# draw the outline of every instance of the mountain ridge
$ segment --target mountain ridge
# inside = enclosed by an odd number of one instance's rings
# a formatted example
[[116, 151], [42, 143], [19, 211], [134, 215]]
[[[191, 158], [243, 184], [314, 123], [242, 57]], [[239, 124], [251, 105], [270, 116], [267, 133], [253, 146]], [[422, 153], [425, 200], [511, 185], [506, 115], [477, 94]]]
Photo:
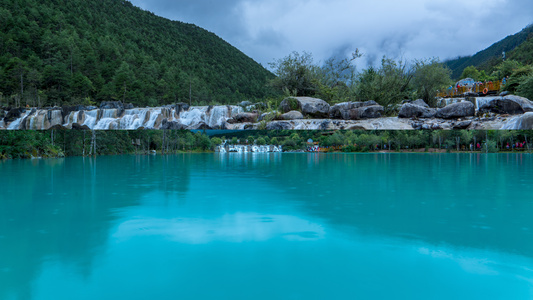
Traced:
[[196, 104], [218, 103], [227, 104], [248, 99], [262, 98], [270, 93], [266, 84], [274, 75], [241, 51], [213, 33], [193, 24], [167, 19], [122, 0], [69, 0], [0, 0], [0, 80], [1, 104], [17, 102], [21, 105], [58, 105], [86, 103], [98, 103], [102, 101], [117, 100], [133, 103], [138, 106], [161, 105], [178, 102], [192, 102]]
[[533, 32], [533, 22], [516, 34], [510, 35], [471, 56], [459, 57], [458, 58], [445, 61], [444, 64], [452, 70], [452, 78], [459, 79], [464, 69], [469, 66], [474, 66], [479, 69], [489, 71], [495, 66], [501, 62], [503, 57], [503, 52], [506, 52], [506, 57], [513, 59], [514, 51], [519, 48], [519, 46], [531, 39]]

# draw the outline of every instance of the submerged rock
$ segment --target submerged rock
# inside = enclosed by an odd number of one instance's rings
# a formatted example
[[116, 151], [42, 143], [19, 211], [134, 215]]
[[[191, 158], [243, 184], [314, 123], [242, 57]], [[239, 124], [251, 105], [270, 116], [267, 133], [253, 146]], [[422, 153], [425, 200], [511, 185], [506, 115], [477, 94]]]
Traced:
[[465, 101], [457, 103], [451, 104], [445, 107], [438, 110], [436, 116], [437, 118], [448, 119], [454, 119], [472, 116], [476, 115], [475, 114], [475, 107], [473, 103], [468, 101]]

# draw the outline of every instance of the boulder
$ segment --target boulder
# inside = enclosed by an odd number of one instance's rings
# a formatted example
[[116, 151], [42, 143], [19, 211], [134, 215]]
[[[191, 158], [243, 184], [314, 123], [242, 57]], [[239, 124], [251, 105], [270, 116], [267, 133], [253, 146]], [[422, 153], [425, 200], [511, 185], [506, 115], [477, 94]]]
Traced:
[[72, 129], [75, 130], [90, 130], [90, 128], [86, 125], [81, 125], [77, 123], [73, 123], [72, 125]]
[[243, 107], [251, 106], [253, 104], [249, 101], [242, 101], [239, 105]]
[[188, 130], [207, 130], [212, 129], [204, 122], [200, 122], [190, 127], [187, 127]]
[[380, 118], [382, 115], [384, 111], [384, 107], [379, 105], [374, 105], [370, 106], [367, 106], [351, 109], [342, 113], [343, 115], [343, 119], [348, 120], [356, 120], [367, 119]]
[[258, 118], [258, 121], [270, 121], [274, 120], [278, 117], [278, 113], [276, 112], [267, 112], [269, 113], [265, 113], [261, 114]]
[[119, 101], [105, 101], [101, 103], [100, 108], [101, 109], [124, 109], [124, 105]]
[[124, 109], [134, 109], [134, 105], [131, 103], [127, 103], [129, 104], [124, 104]]
[[240, 113], [234, 117], [234, 120], [238, 123], [253, 123], [257, 122], [258, 116], [258, 114], [254, 113]]
[[63, 106], [62, 109], [62, 117], [65, 121], [68, 116], [69, 116], [71, 112], [80, 111], [86, 110], [86, 107], [83, 105], [77, 105], [75, 106]]
[[286, 98], [280, 103], [279, 108], [279, 112], [280, 110], [283, 114], [284, 113], [294, 110], [301, 110], [301, 107], [298, 100], [295, 98]]
[[424, 107], [429, 108], [429, 105], [422, 99], [417, 99], [417, 100], [410, 102], [410, 104]]
[[457, 130], [461, 130], [466, 129], [471, 126], [472, 122], [473, 121], [463, 121], [458, 123], [453, 126], [453, 129]]
[[280, 110], [284, 113], [294, 110], [299, 110], [305, 115], [312, 117], [319, 118], [323, 118], [328, 117], [330, 106], [328, 103], [323, 100], [315, 98], [307, 97], [291, 97], [283, 100], [280, 105]]
[[289, 122], [281, 121], [276, 121], [274, 122], [267, 123], [266, 130], [290, 130], [293, 128], [292, 126]]
[[346, 102], [337, 104], [331, 107], [330, 108], [329, 113], [329, 117], [335, 119], [349, 119], [350, 113], [349, 111], [353, 109], [364, 107], [379, 105], [374, 101], [372, 99], [371, 101], [363, 102]]
[[437, 118], [448, 119], [454, 119], [471, 116], [475, 116], [475, 106], [472, 102], [466, 101], [452, 104], [438, 110], [436, 116]]
[[184, 111], [188, 111], [190, 107], [189, 104], [185, 103], [178, 103], [174, 105], [174, 107], [176, 111], [178, 114]]
[[7, 113], [5, 117], [4, 118], [4, 122], [7, 123], [11, 122], [21, 117], [21, 116], [26, 110], [23, 108], [11, 108]]
[[303, 114], [298, 111], [291, 111], [282, 115], [281, 114], [281, 119], [286, 120], [293, 120], [304, 119], [304, 118]]
[[399, 113], [399, 118], [434, 118], [437, 112], [437, 110], [432, 108], [427, 107], [429, 106], [424, 106], [416, 105], [411, 103], [407, 103], [403, 105], [402, 106]]
[[57, 125], [54, 125], [47, 129], [50, 130], [64, 130], [68, 129], [66, 128], [60, 124], [55, 124]]
[[[518, 114], [522, 114], [525, 112], [521, 104], [517, 101], [513, 99], [508, 99], [509, 95], [505, 98], [497, 97], [485, 103], [479, 107], [479, 112], [484, 113], [491, 113], [489, 112], [500, 114], [508, 114], [513, 115]], [[528, 101], [525, 97], [524, 99]], [[514, 97], [516, 96], [511, 96]]]
[[164, 119], [162, 122], [161, 127], [161, 129], [166, 130], [182, 130], [187, 129], [187, 126], [179, 122], [173, 121], [168, 121], [168, 119]]
[[533, 112], [533, 101], [531, 101], [528, 99], [523, 97], [512, 95], [506, 95], [504, 98], [504, 100], [510, 100], [520, 104], [520, 105], [524, 111], [525, 112]]

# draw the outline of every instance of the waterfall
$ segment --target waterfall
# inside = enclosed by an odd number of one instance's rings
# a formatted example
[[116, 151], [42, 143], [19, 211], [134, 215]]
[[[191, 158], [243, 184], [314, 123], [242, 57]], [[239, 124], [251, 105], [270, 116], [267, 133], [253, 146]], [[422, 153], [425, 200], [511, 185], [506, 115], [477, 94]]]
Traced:
[[186, 125], [186, 126], [190, 126], [201, 123], [206, 123], [206, 122], [205, 118], [208, 107], [203, 106], [205, 107], [191, 107], [189, 111], [183, 112], [180, 115], [180, 123]]
[[119, 109], [99, 109], [76, 111], [72, 111], [63, 119], [62, 111], [58, 109], [34, 109], [32, 115], [30, 110], [26, 110], [25, 114], [8, 125], [4, 122], [0, 123], [1, 128], [9, 127], [6, 129], [15, 130], [22, 128], [40, 130], [45, 130], [56, 125], [61, 125], [68, 128], [72, 128], [72, 124], [76, 123], [94, 130], [107, 130], [111, 129], [128, 130], [135, 130], [139, 128], [155, 129], [159, 129], [163, 120], [167, 120], [170, 122], [178, 122], [188, 127], [193, 128], [204, 123], [210, 128], [219, 128], [223, 126], [227, 120], [245, 111], [239, 106], [212, 106], [211, 108], [206, 106], [192, 107], [187, 111], [178, 112], [175, 108], [167, 107], [145, 108], [137, 108], [125, 110], [123, 115], [119, 116]]
[[6, 129], [11, 130], [19, 130], [22, 122], [31, 112], [30, 110], [26, 110], [25, 114], [20, 118], [15, 120], [9, 124], [8, 128]]
[[86, 111], [84, 112], [85, 118], [85, 120], [83, 124], [80, 125], [83, 125], [87, 126], [91, 129], [95, 129], [93, 128], [95, 127], [98, 115], [98, 110], [92, 110], [90, 111]]
[[481, 107], [482, 107], [486, 104], [493, 100], [502, 97], [482, 97], [480, 98], [476, 98], [475, 105], [476, 103], [476, 111], [479, 111]]
[[150, 129], [155, 129], [156, 122], [158, 118], [161, 114], [162, 110], [160, 109], [149, 110], [150, 116], [150, 117], [148, 121], [144, 125], [145, 128]]
[[80, 111], [72, 111], [74, 112], [70, 112], [70, 113], [67, 117], [66, 123], [62, 126], [68, 126], [69, 124], [78, 123], [78, 119], [79, 117]]

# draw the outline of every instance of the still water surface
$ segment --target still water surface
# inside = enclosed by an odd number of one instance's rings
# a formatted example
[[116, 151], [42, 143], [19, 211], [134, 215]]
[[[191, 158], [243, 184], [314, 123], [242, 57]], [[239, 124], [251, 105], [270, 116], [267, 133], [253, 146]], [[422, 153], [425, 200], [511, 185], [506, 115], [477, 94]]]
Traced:
[[196, 154], [168, 156], [131, 156], [0, 162], [0, 299], [533, 299], [533, 160], [530, 155], [432, 154], [330, 154]]

